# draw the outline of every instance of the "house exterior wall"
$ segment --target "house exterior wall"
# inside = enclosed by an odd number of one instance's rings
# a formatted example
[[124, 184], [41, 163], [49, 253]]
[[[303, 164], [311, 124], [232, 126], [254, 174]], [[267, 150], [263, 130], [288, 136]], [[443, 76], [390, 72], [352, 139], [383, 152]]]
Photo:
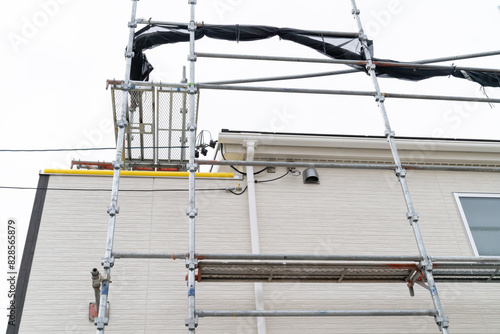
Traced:
[[[414, 255], [418, 252], [412, 230], [406, 218], [406, 209], [397, 178], [391, 170], [318, 169], [321, 184], [303, 184], [302, 177], [290, 175], [275, 181], [256, 184], [256, 196], [261, 254]], [[109, 191], [56, 191], [49, 188], [75, 188], [110, 189], [111, 177], [51, 175], [32, 266], [19, 333], [91, 333], [96, 328], [88, 319], [88, 305], [94, 299], [89, 270], [100, 267], [100, 260], [104, 253], [108, 217]], [[184, 260], [157, 260], [117, 259], [112, 271], [112, 283], [110, 289], [110, 321], [105, 333], [185, 333], [184, 320], [187, 316], [186, 270]], [[187, 178], [122, 177], [120, 189], [155, 190], [140, 192], [120, 192], [114, 251], [122, 252], [186, 252], [188, 246], [187, 191]], [[453, 195], [454, 192], [499, 193], [500, 176], [496, 173], [408, 170], [407, 179], [414, 202], [428, 254], [432, 256], [473, 256], [473, 252]], [[263, 293], [266, 310], [295, 310], [434, 309], [428, 290], [416, 286], [415, 297], [410, 296], [405, 284], [265, 283]], [[247, 192], [240, 196], [221, 190], [197, 191], [196, 252], [251, 254], [251, 247]], [[500, 326], [500, 286], [494, 284], [438, 283], [439, 291], [452, 333], [498, 333]], [[267, 333], [439, 333], [432, 317], [288, 317], [266, 319]], [[255, 310], [254, 284], [250, 283], [201, 283], [196, 284], [196, 308], [202, 310]], [[197, 333], [256, 333], [255, 318], [200, 318]], [[198, 179], [196, 189], [220, 189], [244, 185], [244, 181], [236, 179]], [[286, 169], [277, 167], [275, 172], [256, 175], [258, 181], [273, 179], [285, 173]]]

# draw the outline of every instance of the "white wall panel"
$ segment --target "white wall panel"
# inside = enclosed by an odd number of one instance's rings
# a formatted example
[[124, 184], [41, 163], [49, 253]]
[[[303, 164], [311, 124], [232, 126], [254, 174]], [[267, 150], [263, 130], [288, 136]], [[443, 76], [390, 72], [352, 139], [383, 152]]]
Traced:
[[[256, 184], [261, 253], [316, 254], [418, 255], [411, 227], [406, 219], [406, 209], [397, 179], [392, 171], [319, 169], [320, 185], [304, 185], [301, 177], [289, 175], [277, 181]], [[88, 303], [94, 300], [89, 271], [94, 267], [101, 268], [100, 260], [104, 253], [110, 192], [55, 191], [48, 190], [25, 303], [20, 333], [92, 333], [96, 328], [88, 320]], [[117, 259], [113, 270], [110, 291], [111, 314], [106, 333], [187, 333], [183, 323], [187, 313], [186, 269], [183, 260], [157, 260]], [[117, 218], [115, 252], [187, 252], [188, 219], [185, 214], [188, 202], [186, 191], [157, 191], [167, 189], [187, 189], [187, 179], [122, 177], [121, 189], [153, 189], [155, 192], [121, 192], [119, 199], [120, 213]], [[473, 255], [453, 197], [453, 192], [500, 192], [500, 177], [485, 173], [441, 172], [409, 170], [407, 177], [429, 255]], [[405, 284], [327, 284], [278, 283], [263, 285], [266, 310], [329, 309], [433, 309], [428, 291], [416, 286], [416, 297], [410, 297]], [[216, 253], [251, 253], [247, 194], [236, 196], [223, 190], [197, 192], [197, 251]], [[497, 333], [500, 326], [500, 288], [493, 284], [438, 284], [445, 311], [450, 318], [452, 333]], [[439, 333], [432, 317], [371, 318], [267, 318], [267, 334], [334, 333]], [[255, 309], [253, 283], [199, 283], [196, 290], [197, 308], [204, 310], [242, 310]], [[200, 318], [197, 333], [256, 333], [255, 318]], [[111, 178], [83, 176], [50, 176], [49, 187], [110, 189]], [[237, 186], [240, 180], [197, 180], [197, 189], [217, 189]], [[268, 180], [282, 175], [286, 170], [277, 167], [276, 173], [260, 173], [256, 180]]]

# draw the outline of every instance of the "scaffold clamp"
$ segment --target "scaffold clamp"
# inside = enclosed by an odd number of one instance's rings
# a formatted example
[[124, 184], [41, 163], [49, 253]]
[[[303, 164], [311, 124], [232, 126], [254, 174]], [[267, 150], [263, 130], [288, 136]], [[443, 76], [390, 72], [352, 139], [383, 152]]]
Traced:
[[186, 216], [189, 216], [189, 218], [193, 218], [197, 216], [198, 216], [198, 209], [187, 209], [186, 212]]
[[384, 136], [387, 138], [393, 138], [395, 137], [395, 133], [396, 132], [387, 130], [384, 132]]
[[418, 213], [412, 212], [408, 212], [406, 215], [407, 219], [411, 220], [413, 222], [417, 222], [419, 220], [419, 216]]
[[435, 316], [435, 321], [438, 326], [444, 328], [448, 328], [449, 326], [449, 318], [446, 316], [443, 317], [439, 316]]
[[120, 128], [125, 128], [128, 124], [129, 123], [125, 120], [121, 119], [117, 121], [117, 126]]
[[[112, 258], [102, 258], [101, 261], [101, 265], [102, 265], [104, 269], [108, 269], [114, 266], [114, 257], [110, 257]], [[101, 281], [110, 281], [110, 277], [109, 274], [103, 274], [105, 275], [101, 277]]]
[[189, 330], [194, 330], [198, 325], [198, 318], [197, 316], [194, 318], [189, 318], [185, 319], [185, 326], [188, 327]]
[[111, 216], [116, 216], [114, 215], [119, 214], [120, 208], [115, 204], [112, 205], [107, 208], [107, 213]]
[[109, 322], [109, 318], [105, 317], [103, 318], [95, 318], [94, 320], [94, 324], [96, 325], [98, 330], [104, 330], [104, 328]]
[[190, 94], [195, 94], [197, 93], [197, 89], [195, 84], [193, 83], [188, 83], [187, 89], [187, 93]]
[[125, 54], [124, 54], [126, 58], [133, 58], [134, 56], [134, 52], [132, 51], [125, 51]]
[[193, 164], [188, 164], [187, 167], [188, 171], [192, 172], [196, 172], [197, 168], [198, 170], [199, 165], [195, 163]]
[[433, 265], [431, 261], [427, 259], [422, 261], [421, 261], [419, 265], [420, 268], [425, 270], [426, 271], [432, 271], [433, 269]]
[[385, 96], [384, 96], [381, 94], [377, 94], [375, 97], [375, 101], [378, 102], [384, 102], [385, 100]]
[[124, 165], [124, 162], [122, 161], [113, 161], [112, 164], [115, 170], [116, 169], [123, 169]]
[[406, 170], [404, 168], [400, 168], [398, 167], [395, 171], [396, 176], [399, 177], [403, 178], [406, 177]]
[[191, 258], [186, 258], [186, 268], [188, 268], [190, 270], [195, 270], [198, 264], [198, 260], [197, 258], [189, 259]]

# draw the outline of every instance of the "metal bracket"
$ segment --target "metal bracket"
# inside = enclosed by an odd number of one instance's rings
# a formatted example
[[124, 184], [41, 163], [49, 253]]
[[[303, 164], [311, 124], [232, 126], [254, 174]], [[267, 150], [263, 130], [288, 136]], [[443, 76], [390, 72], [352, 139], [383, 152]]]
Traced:
[[198, 209], [187, 209], [186, 211], [186, 215], [190, 217], [191, 218], [195, 218], [198, 214]]
[[117, 125], [119, 128], [123, 128], [127, 127], [128, 123], [128, 121], [121, 119], [117, 121]]
[[197, 55], [188, 55], [187, 58], [188, 61], [193, 61], [193, 62], [197, 61]]
[[444, 328], [448, 328], [449, 326], [449, 320], [447, 316], [442, 317], [438, 316], [435, 316], [435, 321], [438, 326]]
[[386, 130], [384, 133], [384, 136], [387, 138], [393, 138], [395, 137], [395, 133], [394, 131], [390, 131]]
[[187, 164], [187, 166], [186, 166], [188, 171], [192, 172], [196, 172], [197, 168], [198, 170], [199, 165], [197, 164]]
[[190, 270], [195, 270], [198, 264], [198, 259], [196, 258], [192, 259], [186, 258], [186, 268], [188, 268]]
[[188, 25], [188, 31], [195, 31], [196, 29], [196, 23], [194, 21], [190, 21]]
[[407, 282], [407, 286], [408, 286], [411, 297], [414, 297], [415, 293], [414, 292], [414, 285], [417, 284], [422, 286], [427, 289], [429, 288], [425, 285], [425, 284], [422, 279], [423, 276], [421, 271], [416, 269], [414, 269], [410, 274], [408, 277]]
[[190, 318], [185, 319], [185, 326], [188, 327], [189, 330], [195, 330], [195, 329], [198, 325], [198, 317], [197, 315], [194, 319]]
[[352, 9], [351, 13], [353, 14], [351, 15], [359, 15], [360, 14], [360, 10], [358, 9]]
[[116, 169], [123, 169], [124, 165], [124, 162], [122, 161], [113, 161], [112, 164], [115, 170]]
[[432, 271], [433, 269], [433, 265], [431, 261], [427, 259], [428, 260], [422, 260], [419, 265], [419, 267], [422, 271], [422, 269], [426, 271]]
[[94, 319], [94, 323], [97, 327], [98, 330], [104, 330], [104, 328], [107, 324], [108, 326], [109, 318], [105, 317], [103, 318], [96, 318]]
[[395, 171], [396, 176], [398, 177], [405, 178], [406, 176], [406, 170], [404, 168], [400, 168], [398, 167]]
[[370, 64], [366, 64], [365, 69], [366, 67], [367, 71], [372, 71], [373, 69], [373, 72], [376, 68], [376, 65], [372, 63]]
[[116, 216], [114, 215], [119, 214], [120, 208], [115, 204], [112, 205], [107, 208], [107, 213], [111, 216]]
[[[114, 257], [110, 257], [112, 258], [102, 258], [101, 261], [101, 265], [102, 265], [104, 269], [109, 269], [113, 267], [114, 265]], [[108, 274], [103, 274], [103, 276], [101, 276], [101, 282], [104, 281], [110, 281], [110, 275]]]
[[134, 56], [134, 52], [130, 51], [125, 51], [124, 55], [125, 55], [126, 58], [133, 58]]
[[419, 221], [419, 217], [418, 213], [412, 213], [408, 212], [406, 215], [406, 217], [409, 221], [411, 226], [413, 226], [413, 224], [418, 222]]
[[191, 124], [189, 125], [188, 126], [188, 130], [193, 132], [194, 131], [198, 130], [197, 129], [197, 125], [195, 124]]
[[189, 4], [195, 4], [196, 5], [197, 4], [197, 0], [189, 0], [188, 3]]
[[382, 94], [377, 94], [375, 97], [375, 101], [378, 102], [382, 102], [382, 104], [385, 100], [385, 96], [381, 95]]
[[195, 94], [197, 93], [197, 89], [194, 83], [189, 83], [187, 89], [187, 93], [190, 94]]

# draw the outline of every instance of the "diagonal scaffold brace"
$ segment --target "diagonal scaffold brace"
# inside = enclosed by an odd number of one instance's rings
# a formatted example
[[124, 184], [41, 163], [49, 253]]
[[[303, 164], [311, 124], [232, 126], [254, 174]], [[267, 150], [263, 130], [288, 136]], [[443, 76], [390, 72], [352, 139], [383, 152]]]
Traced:
[[101, 280], [101, 288], [98, 317], [93, 320], [97, 328], [97, 334], [103, 334], [105, 326], [108, 325], [109, 320], [106, 315], [107, 311], [109, 287], [111, 280], [111, 269], [114, 263], [113, 252], [114, 237], [116, 220], [119, 210], [118, 201], [120, 173], [124, 166], [122, 158], [124, 148], [125, 130], [128, 125], [127, 118], [129, 91], [131, 87], [130, 82], [130, 76], [133, 54], [133, 45], [135, 30], [137, 26], [136, 18], [137, 4], [138, 0], [132, 0], [132, 7], [131, 20], [128, 24], [129, 30], [129, 38], [127, 48], [125, 52], [126, 64], [125, 79], [122, 84], [123, 94], [122, 108], [120, 116], [117, 120], [118, 133], [117, 136], [115, 160], [113, 162], [113, 179], [110, 205], [107, 211], [109, 215], [105, 255], [101, 262], [103, 269]]
[[399, 181], [403, 194], [407, 208], [407, 218], [413, 230], [419, 252], [422, 259], [420, 265], [421, 271], [425, 273], [432, 300], [437, 313], [434, 317], [440, 331], [444, 334], [449, 334], [449, 323], [448, 319], [444, 314], [443, 308], [438, 293], [433, 274], [433, 267], [432, 260], [427, 254], [419, 226], [419, 216], [415, 211], [406, 180], [406, 171], [403, 167], [399, 156], [395, 141], [395, 133], [392, 131], [384, 103], [385, 99], [381, 92], [375, 70], [375, 65], [372, 61], [372, 57], [367, 42], [367, 38], [364, 32], [360, 17], [360, 11], [357, 7], [355, 0], [351, 0], [352, 6], [352, 12], [357, 22], [359, 30], [359, 37], [367, 63], [366, 68], [373, 82], [376, 92], [375, 100], [377, 102], [384, 121], [385, 129], [385, 135], [390, 145], [390, 147], [396, 166], [395, 173]]

